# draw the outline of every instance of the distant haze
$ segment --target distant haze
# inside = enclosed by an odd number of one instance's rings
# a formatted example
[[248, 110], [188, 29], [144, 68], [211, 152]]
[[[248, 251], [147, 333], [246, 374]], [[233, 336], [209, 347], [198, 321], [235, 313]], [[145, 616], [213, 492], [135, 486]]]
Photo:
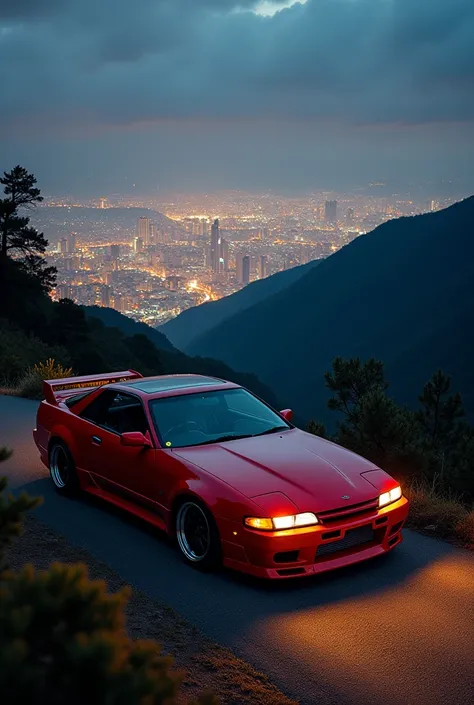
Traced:
[[263, 0], [78, 0], [18, 0], [0, 3], [0, 169], [9, 169], [18, 162], [35, 172], [45, 193], [85, 196], [178, 190], [201, 191], [222, 188], [305, 190], [314, 188], [351, 189], [377, 179], [392, 184], [394, 189], [429, 182], [433, 192], [474, 190], [474, 1], [465, 0], [308, 0], [304, 3]]

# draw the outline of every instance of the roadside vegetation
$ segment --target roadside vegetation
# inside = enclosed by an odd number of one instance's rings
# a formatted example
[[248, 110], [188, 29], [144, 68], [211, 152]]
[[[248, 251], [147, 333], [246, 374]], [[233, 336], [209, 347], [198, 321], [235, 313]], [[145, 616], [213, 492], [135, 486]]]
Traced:
[[[219, 699], [211, 694], [211, 690], [222, 696], [222, 702], [243, 705], [295, 705], [264, 677], [226, 648], [217, 645], [169, 608], [137, 591], [131, 591], [111, 569], [58, 535], [29, 513], [40, 501], [23, 494], [15, 498], [6, 494], [7, 484], [4, 477], [0, 482], [0, 688], [4, 705], [22, 705], [27, 702], [37, 705], [82, 705], [88, 703], [104, 705], [217, 705]], [[5, 449], [0, 448], [0, 462], [10, 455]]]
[[466, 422], [462, 399], [459, 393], [453, 392], [450, 378], [439, 369], [425, 385], [418, 399], [418, 407], [414, 409], [399, 406], [389, 395], [382, 362], [372, 359], [363, 362], [359, 358], [349, 359], [335, 358], [330, 371], [325, 374], [325, 384], [330, 393], [327, 407], [336, 413], [335, 432], [330, 435], [322, 423], [311, 421], [306, 430], [344, 446], [366, 457], [398, 479], [411, 502], [409, 526], [474, 547], [474, 427]]

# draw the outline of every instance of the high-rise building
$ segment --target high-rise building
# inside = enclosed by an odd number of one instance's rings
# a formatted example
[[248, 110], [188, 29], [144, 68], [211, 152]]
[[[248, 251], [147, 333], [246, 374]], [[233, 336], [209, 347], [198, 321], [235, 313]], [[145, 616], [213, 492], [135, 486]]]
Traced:
[[258, 275], [261, 280], [267, 276], [267, 259], [265, 255], [261, 255], [259, 258], [258, 267]]
[[249, 283], [250, 277], [250, 256], [246, 255], [242, 258], [242, 282], [245, 286]]
[[264, 240], [268, 240], [270, 236], [270, 231], [268, 227], [264, 227], [266, 228], [263, 228], [263, 238]]
[[354, 208], [348, 208], [346, 214], [346, 222], [349, 226], [350, 225], [354, 223], [355, 215]]
[[101, 306], [106, 307], [110, 307], [110, 302], [111, 290], [110, 286], [106, 285], [105, 285], [101, 287], [100, 296], [100, 300]]
[[220, 237], [219, 220], [215, 219], [211, 228], [210, 254], [209, 255], [210, 266], [213, 272], [219, 272], [220, 244]]
[[325, 205], [325, 222], [333, 224], [337, 223], [337, 204], [338, 206], [337, 200], [326, 200]]
[[150, 219], [142, 216], [138, 220], [137, 236], [143, 241], [145, 248], [150, 244]]
[[107, 199], [103, 197], [101, 197], [100, 200], [100, 208], [103, 209], [107, 207]]
[[219, 265], [219, 272], [225, 272], [229, 270], [229, 245], [226, 240], [221, 238], [220, 240]]
[[138, 236], [133, 239], [132, 245], [134, 253], [142, 252], [143, 250], [144, 243], [142, 239]]
[[76, 247], [77, 238], [76, 233], [70, 233], [67, 238], [67, 250], [69, 253], [73, 253], [75, 251]]
[[59, 244], [58, 249], [61, 254], [65, 254], [68, 253], [68, 242], [67, 238], [64, 237], [59, 240]]

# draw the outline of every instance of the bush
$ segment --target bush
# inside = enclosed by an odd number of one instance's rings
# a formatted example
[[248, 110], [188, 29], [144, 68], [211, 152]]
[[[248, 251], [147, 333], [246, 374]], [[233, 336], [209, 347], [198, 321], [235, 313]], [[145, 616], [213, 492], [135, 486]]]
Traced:
[[[428, 529], [443, 537], [448, 538], [454, 537], [469, 515], [468, 510], [461, 504], [456, 496], [442, 493], [433, 485], [417, 482], [403, 490], [410, 501], [409, 525], [414, 528], [423, 530]], [[466, 524], [466, 532], [468, 527]]]
[[[132, 641], [125, 633], [124, 607], [128, 594], [126, 590], [114, 595], [107, 594], [105, 582], [89, 580], [86, 567], [82, 565], [66, 565], [55, 563], [46, 571], [35, 571], [31, 565], [16, 573], [3, 570], [0, 574], [0, 689], [3, 705], [64, 705], [175, 705], [183, 702], [178, 693], [183, 676], [172, 670], [172, 659], [162, 654], [159, 646], [154, 641]], [[0, 482], [0, 560], [3, 560], [5, 549], [20, 532], [24, 512], [36, 505], [37, 501], [22, 495], [18, 498], [4, 497], [7, 483], [4, 477]], [[217, 701], [213, 696], [202, 696], [197, 703], [215, 705]], [[5, 449], [0, 449], [0, 460], [9, 456]]]
[[14, 392], [19, 396], [34, 399], [41, 399], [43, 395], [42, 388], [42, 384], [43, 380], [64, 378], [73, 375], [72, 368], [64, 368], [61, 364], [56, 363], [54, 359], [50, 358], [43, 362], [41, 362], [28, 369], [22, 377], [18, 381]]
[[474, 549], [474, 511], [470, 511], [456, 526], [456, 533], [467, 546]]
[[53, 358], [63, 365], [67, 365], [69, 361], [67, 353], [63, 348], [46, 344], [33, 335], [21, 331], [4, 319], [0, 319], [0, 373], [3, 383], [7, 386], [13, 386], [22, 375], [39, 360], [45, 360]]

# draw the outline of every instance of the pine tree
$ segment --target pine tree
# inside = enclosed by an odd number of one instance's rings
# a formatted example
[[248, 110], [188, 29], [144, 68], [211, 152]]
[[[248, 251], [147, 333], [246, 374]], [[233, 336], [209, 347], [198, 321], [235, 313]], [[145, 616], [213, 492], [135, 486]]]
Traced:
[[0, 181], [4, 188], [5, 197], [0, 200], [0, 264], [8, 257], [13, 257], [22, 267], [26, 271], [40, 281], [44, 289], [48, 291], [55, 285], [57, 268], [47, 266], [43, 256], [46, 250], [48, 243], [43, 234], [29, 225], [30, 218], [19, 212], [35, 206], [43, 200], [39, 189], [35, 186], [36, 178], [21, 166], [16, 166], [9, 172], [5, 172]]

